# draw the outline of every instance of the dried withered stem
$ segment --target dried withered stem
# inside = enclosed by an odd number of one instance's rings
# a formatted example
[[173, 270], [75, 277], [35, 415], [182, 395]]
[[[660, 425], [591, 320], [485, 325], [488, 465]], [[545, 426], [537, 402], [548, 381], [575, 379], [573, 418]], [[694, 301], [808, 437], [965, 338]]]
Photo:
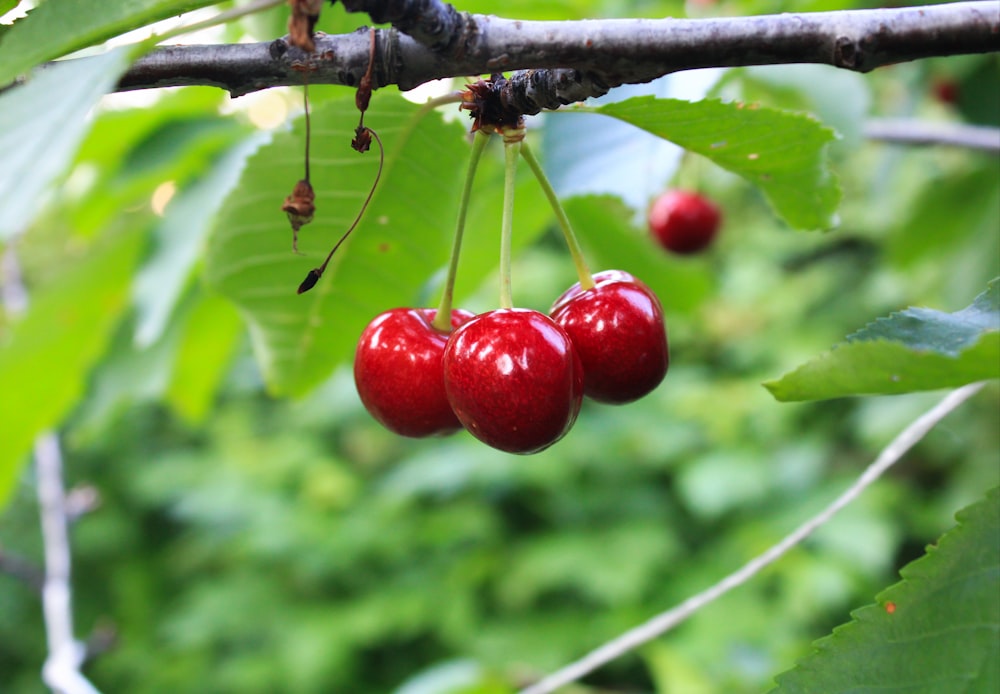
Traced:
[[290, 44], [310, 53], [315, 52], [314, 28], [319, 18], [323, 2], [319, 0], [289, 0], [291, 11], [288, 22], [289, 40]]
[[297, 182], [293, 191], [285, 200], [281, 209], [287, 214], [293, 231], [293, 251], [298, 252], [297, 245], [297, 235], [300, 228], [313, 220], [316, 208], [314, 203], [315, 193], [310, 183], [306, 178]]
[[373, 130], [359, 126], [358, 134], [355, 140], [362, 138], [370, 142], [371, 138], [375, 140], [379, 149], [379, 164], [377, 173], [369, 192], [356, 217], [350, 226], [333, 247], [321, 265], [309, 271], [307, 275], [298, 288], [297, 293], [301, 294], [313, 288], [322, 276], [335, 253], [357, 226], [373, 197], [378, 185], [384, 166], [384, 148], [380, 138]]
[[297, 235], [300, 228], [312, 221], [315, 213], [315, 193], [310, 180], [310, 158], [311, 128], [308, 93], [308, 74], [306, 70], [303, 74], [303, 93], [305, 125], [304, 178], [297, 182], [293, 191], [284, 201], [282, 209], [288, 216], [293, 232], [293, 252], [298, 252], [297, 245]]
[[378, 143], [380, 156], [378, 171], [369, 193], [351, 226], [336, 243], [327, 256], [322, 265], [309, 271], [306, 277], [298, 287], [297, 293], [301, 294], [313, 288], [319, 280], [336, 251], [357, 226], [373, 196], [381, 176], [384, 164], [384, 148], [380, 139], [374, 131], [364, 125], [364, 115], [369, 105], [372, 91], [372, 75], [376, 57], [376, 31], [370, 29], [369, 64], [365, 74], [360, 81], [356, 96], [356, 105], [360, 112], [359, 123], [355, 131], [355, 136], [352, 141], [352, 148], [361, 153], [367, 152], [370, 148], [373, 139]]
[[356, 105], [360, 112], [359, 123], [356, 129], [354, 138], [352, 142], [352, 148], [361, 153], [368, 151], [371, 143], [371, 131], [364, 126], [364, 115], [369, 105], [372, 92], [372, 75], [376, 58], [376, 33], [375, 29], [370, 29], [369, 60], [367, 69], [360, 81], [356, 94]]

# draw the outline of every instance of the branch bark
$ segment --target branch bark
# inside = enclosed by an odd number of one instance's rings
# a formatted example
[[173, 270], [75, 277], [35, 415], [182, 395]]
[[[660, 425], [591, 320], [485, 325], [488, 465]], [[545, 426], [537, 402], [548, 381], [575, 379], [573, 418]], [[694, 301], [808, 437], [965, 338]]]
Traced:
[[[347, 1], [349, 10], [367, 10], [375, 20], [396, 22], [394, 28], [377, 31], [377, 60], [373, 76], [374, 88], [396, 85], [404, 91], [434, 79], [520, 70], [511, 77], [518, 106], [531, 113], [599, 95], [620, 84], [645, 82], [674, 72], [696, 68], [798, 63], [817, 63], [862, 72], [893, 63], [938, 56], [993, 52], [1000, 49], [1000, 6], [990, 0], [905, 8], [842, 11], [707, 19], [638, 19], [559, 21], [523, 21], [456, 12], [450, 6], [435, 0], [383, 3]], [[317, 51], [310, 56], [281, 39], [266, 43], [177, 46], [163, 47], [137, 61], [119, 82], [119, 91], [185, 85], [206, 85], [224, 88], [235, 96], [270, 87], [302, 84], [303, 70], [309, 70], [309, 83], [356, 86], [369, 65], [369, 32], [364, 28], [347, 35], [317, 35]]]

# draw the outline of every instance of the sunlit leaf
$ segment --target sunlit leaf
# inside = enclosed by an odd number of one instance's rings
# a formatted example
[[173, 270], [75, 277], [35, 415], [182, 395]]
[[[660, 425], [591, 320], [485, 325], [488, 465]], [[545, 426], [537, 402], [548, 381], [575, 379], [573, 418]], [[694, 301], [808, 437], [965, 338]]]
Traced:
[[824, 158], [827, 145], [835, 139], [835, 133], [807, 115], [749, 105], [708, 100], [695, 102], [649, 97], [637, 97], [626, 101], [581, 109], [618, 118], [702, 155], [760, 188], [778, 213], [793, 227], [807, 229], [829, 228], [835, 224], [835, 210], [840, 198], [840, 189]]
[[257, 141], [252, 139], [229, 152], [197, 182], [183, 191], [172, 201], [162, 222], [155, 231], [157, 246], [155, 255], [144, 265], [135, 282], [135, 296], [138, 313], [136, 340], [140, 346], [150, 345], [161, 335], [200, 255], [211, 220], [230, 189], [235, 185], [247, 156], [257, 145]]
[[113, 85], [127, 64], [129, 52], [119, 49], [85, 61], [66, 62], [43, 71], [28, 83], [0, 94], [0, 150], [5, 158], [0, 169], [0, 240], [22, 231], [38, 213], [40, 196], [56, 177], [64, 172], [89, 127], [88, 112]]
[[5, 32], [0, 47], [0, 85], [5, 85], [34, 66], [150, 23], [207, 5], [214, 4], [214, 0], [130, 0], [126, 2], [107, 2], [103, 0], [59, 0], [55, 2], [44, 2]]
[[877, 596], [877, 604], [854, 611], [853, 621], [834, 630], [833, 634], [815, 644], [816, 651], [778, 679], [774, 694], [786, 694], [822, 692], [830, 694], [866, 691], [915, 694], [946, 692], [994, 692], [1000, 689], [1000, 602], [997, 598], [997, 582], [1000, 577], [1000, 494], [996, 488], [983, 500], [958, 513], [958, 526], [944, 535], [923, 557], [901, 569], [903, 580]]
[[7, 338], [0, 348], [0, 379], [4, 394], [0, 402], [0, 504], [7, 498], [35, 437], [42, 432], [58, 425], [82, 394], [88, 372], [101, 355], [128, 298], [128, 288], [141, 245], [141, 236], [135, 233], [120, 236], [107, 246], [79, 259], [56, 281], [35, 295], [24, 318], [13, 325]]
[[244, 327], [232, 304], [218, 296], [209, 294], [199, 297], [186, 319], [184, 331], [177, 347], [176, 357], [166, 394], [166, 399], [180, 415], [193, 422], [201, 422], [211, 410], [211, 405], [218, 388], [225, 377], [237, 343], [244, 333]]
[[980, 380], [1000, 377], [1000, 280], [993, 280], [986, 291], [967, 308], [951, 314], [925, 308], [912, 308], [878, 320], [848, 337], [847, 342], [778, 379], [764, 384], [776, 398], [783, 401], [812, 400], [863, 394], [893, 394], [953, 387]]

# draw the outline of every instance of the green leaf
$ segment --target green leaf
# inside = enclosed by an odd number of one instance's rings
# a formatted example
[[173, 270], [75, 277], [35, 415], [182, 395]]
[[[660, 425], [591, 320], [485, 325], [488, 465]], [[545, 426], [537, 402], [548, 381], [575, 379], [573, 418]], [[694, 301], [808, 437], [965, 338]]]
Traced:
[[236, 183], [246, 158], [257, 145], [258, 139], [252, 138], [229, 151], [200, 179], [177, 195], [172, 201], [162, 222], [155, 231], [158, 252], [143, 267], [135, 282], [135, 301], [138, 311], [136, 342], [141, 346], [147, 346], [159, 339], [186, 285], [204, 244], [204, 240], [213, 217], [222, 203], [224, 197]]
[[214, 0], [133, 0], [114, 2], [102, 0], [59, 0], [55, 2], [45, 2], [18, 21], [4, 34], [0, 49], [0, 85], [5, 85], [38, 64], [51, 60], [153, 22], [204, 6], [214, 4]]
[[977, 297], [972, 305], [953, 314], [922, 308], [911, 308], [878, 320], [846, 338], [850, 342], [865, 342], [883, 339], [905, 343], [912, 349], [920, 351], [933, 351], [956, 357], [965, 349], [974, 345], [983, 333], [1000, 330], [1000, 279], [995, 279], [989, 285], [987, 291]]
[[378, 165], [377, 146], [363, 156], [349, 148], [358, 116], [353, 96], [334, 99], [317, 109], [312, 118], [312, 182], [316, 192], [316, 219], [300, 231], [299, 248], [304, 256], [292, 253], [289, 223], [279, 207], [303, 172], [303, 120], [297, 121], [293, 131], [281, 133], [249, 159], [241, 180], [221, 209], [209, 243], [206, 272], [209, 284], [236, 303], [249, 325], [254, 347], [269, 387], [278, 394], [302, 394], [328, 376], [336, 365], [352, 357], [356, 340], [366, 324], [380, 312], [399, 305], [412, 305], [430, 276], [446, 264], [457, 211], [458, 192], [469, 154], [459, 124], [445, 124], [436, 113], [420, 118], [416, 106], [395, 95], [379, 94], [365, 122], [378, 132], [386, 148], [385, 167], [378, 189], [362, 222], [338, 252], [314, 290], [296, 296], [296, 287], [322, 260], [356, 215], [375, 177]]
[[925, 259], [938, 263], [943, 255], [962, 247], [956, 241], [969, 237], [982, 228], [984, 235], [996, 235], [1000, 205], [1000, 189], [997, 185], [995, 161], [986, 165], [956, 174], [949, 172], [931, 180], [920, 192], [894, 230], [889, 242], [890, 258], [904, 267], [909, 267], [916, 261]]
[[214, 294], [204, 294], [198, 297], [186, 320], [165, 398], [181, 416], [194, 423], [201, 423], [211, 411], [211, 405], [218, 389], [226, 375], [237, 344], [244, 333], [242, 322], [231, 303]]
[[20, 0], [0, 0], [0, 17], [16, 7], [20, 2]]
[[0, 240], [24, 230], [38, 214], [41, 194], [67, 168], [89, 127], [89, 120], [84, 116], [113, 85], [127, 65], [128, 53], [119, 49], [88, 60], [63, 63], [43, 71], [26, 85], [14, 88], [0, 95], [0, 149], [4, 154], [4, 161], [0, 171]]
[[761, 189], [779, 215], [794, 228], [811, 229], [829, 228], [835, 224], [835, 211], [840, 198], [840, 189], [835, 177], [826, 166], [825, 149], [836, 137], [835, 133], [807, 115], [754, 106], [710, 100], [695, 102], [649, 97], [637, 97], [620, 102], [581, 109], [618, 118], [704, 156], [723, 168], [735, 173]]
[[847, 342], [778, 379], [764, 384], [779, 401], [815, 400], [863, 394], [895, 394], [960, 386], [971, 382], [1000, 377], [1000, 280], [995, 280], [969, 307], [952, 314], [928, 309], [912, 308], [878, 320], [848, 337]]
[[0, 494], [0, 504], [6, 500], [36, 436], [58, 425], [82, 395], [87, 375], [100, 356], [128, 299], [128, 289], [141, 246], [142, 235], [131, 233], [121, 235], [105, 247], [95, 250], [75, 263], [55, 282], [32, 297], [32, 303], [23, 319], [13, 325], [0, 350], [0, 378], [5, 394], [0, 400]]
[[997, 597], [997, 586], [1000, 579], [1000, 490], [992, 489], [983, 500], [958, 513], [958, 526], [944, 535], [924, 556], [901, 570], [903, 580], [877, 596], [877, 603], [852, 612], [853, 621], [834, 630], [832, 635], [816, 643], [816, 652], [799, 662], [795, 668], [777, 677], [776, 694], [860, 692], [874, 692], [915, 694], [945, 692], [1000, 692], [1000, 601]]

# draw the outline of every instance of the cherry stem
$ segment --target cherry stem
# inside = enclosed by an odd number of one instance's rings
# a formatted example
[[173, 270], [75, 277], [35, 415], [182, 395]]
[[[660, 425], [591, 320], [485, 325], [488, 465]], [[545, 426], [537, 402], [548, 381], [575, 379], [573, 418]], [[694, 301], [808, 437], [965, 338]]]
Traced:
[[437, 330], [443, 332], [451, 332], [451, 316], [454, 288], [465, 225], [474, 177], [482, 154], [490, 138], [489, 133], [481, 131], [474, 138], [471, 156], [460, 200], [456, 229], [448, 269], [441, 300], [432, 325]]
[[462, 91], [455, 91], [432, 98], [421, 104], [416, 118], [421, 119], [435, 109], [447, 105], [457, 103], [462, 103]]
[[570, 222], [552, 186], [535, 156], [526, 141], [521, 146], [520, 154], [528, 164], [537, 179], [555, 214], [564, 236], [576, 269], [581, 289], [585, 291], [594, 287], [595, 283], [576, 236], [572, 229]]
[[384, 167], [384, 147], [380, 138], [374, 130], [364, 128], [372, 136], [378, 145], [379, 151], [379, 166], [374, 180], [366, 198], [353, 222], [333, 247], [326, 257], [322, 265], [310, 271], [298, 290], [299, 295], [309, 290], [316, 284], [325, 271], [330, 261], [337, 250], [358, 225], [377, 188]]
[[500, 265], [499, 269], [501, 282], [500, 289], [500, 308], [509, 309], [513, 307], [511, 288], [511, 247], [512, 241], [514, 197], [517, 160], [522, 147], [523, 129], [503, 131], [505, 154], [505, 169], [501, 235]]

